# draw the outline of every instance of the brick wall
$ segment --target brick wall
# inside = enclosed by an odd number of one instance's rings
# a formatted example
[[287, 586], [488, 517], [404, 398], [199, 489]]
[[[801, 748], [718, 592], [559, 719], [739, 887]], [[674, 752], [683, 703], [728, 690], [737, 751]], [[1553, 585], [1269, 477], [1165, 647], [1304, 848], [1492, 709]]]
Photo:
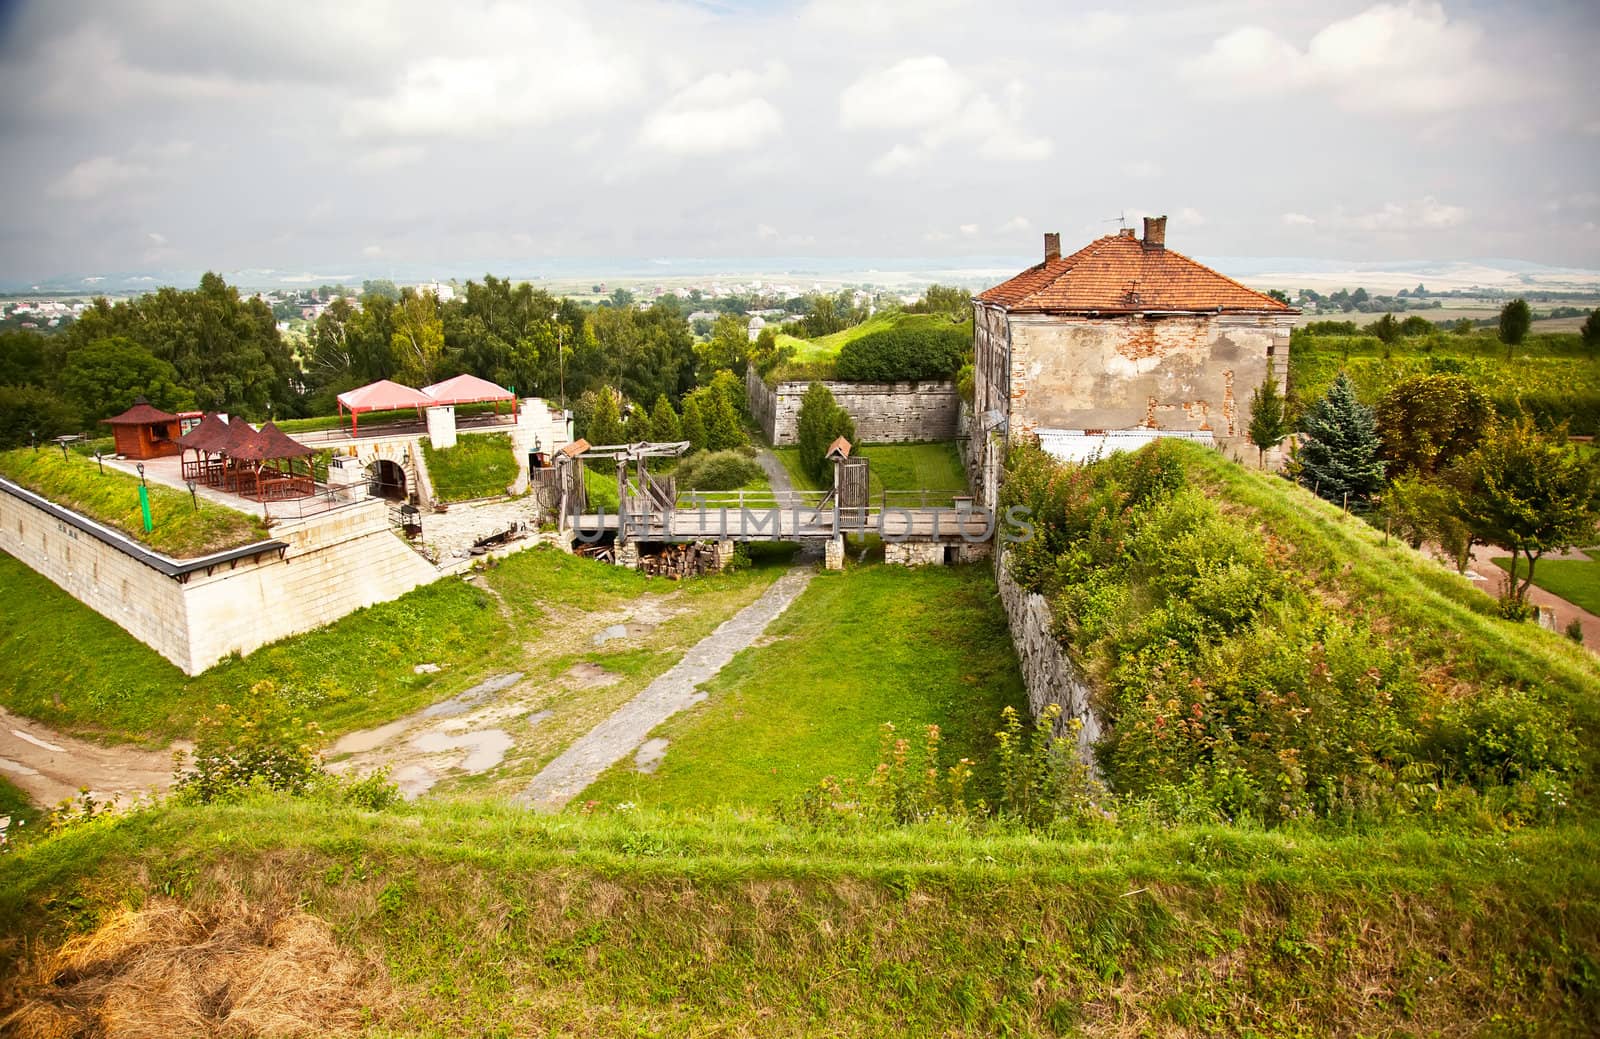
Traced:
[[1028, 695], [1031, 714], [1036, 720], [1046, 706], [1053, 703], [1061, 707], [1057, 735], [1064, 735], [1069, 722], [1075, 718], [1083, 724], [1077, 736], [1078, 756], [1086, 763], [1093, 765], [1092, 745], [1101, 735], [1101, 724], [1091, 705], [1091, 689], [1085, 676], [1064, 650], [1055, 636], [1055, 621], [1051, 607], [1043, 596], [1025, 590], [1010, 576], [1004, 551], [996, 553], [996, 571], [999, 591]]

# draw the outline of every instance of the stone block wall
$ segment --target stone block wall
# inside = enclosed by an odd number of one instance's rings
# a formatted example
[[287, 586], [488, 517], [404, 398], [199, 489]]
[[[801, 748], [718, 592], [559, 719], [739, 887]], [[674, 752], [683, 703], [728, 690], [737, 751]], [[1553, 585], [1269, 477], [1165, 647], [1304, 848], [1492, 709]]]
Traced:
[[438, 577], [440, 573], [402, 542], [387, 526], [387, 504], [376, 499], [274, 529], [270, 537], [289, 544], [282, 560], [275, 555], [219, 565], [209, 576], [201, 569], [181, 581], [9, 494], [0, 494], [0, 548], [50, 579], [75, 598], [119, 625], [185, 672], [196, 675], [231, 653], [248, 653], [273, 641], [330, 623], [359, 608], [392, 599]]
[[[936, 381], [891, 383], [858, 383], [824, 381], [840, 406], [853, 417], [860, 441], [872, 443], [949, 440], [960, 434], [960, 396], [953, 381]], [[797, 444], [798, 412], [809, 381], [784, 382], [770, 388], [752, 368], [747, 373], [747, 397], [752, 414], [770, 442], [779, 447]]]
[[1071, 718], [1083, 722], [1077, 738], [1079, 759], [1093, 766], [1092, 746], [1102, 733], [1101, 724], [1090, 703], [1091, 689], [1086, 678], [1066, 653], [1054, 635], [1055, 621], [1051, 607], [1044, 597], [1021, 587], [1010, 575], [1004, 551], [996, 555], [996, 572], [1000, 595], [1028, 694], [1031, 713], [1036, 720], [1047, 705], [1053, 703], [1059, 705], [1058, 735], [1063, 735]]

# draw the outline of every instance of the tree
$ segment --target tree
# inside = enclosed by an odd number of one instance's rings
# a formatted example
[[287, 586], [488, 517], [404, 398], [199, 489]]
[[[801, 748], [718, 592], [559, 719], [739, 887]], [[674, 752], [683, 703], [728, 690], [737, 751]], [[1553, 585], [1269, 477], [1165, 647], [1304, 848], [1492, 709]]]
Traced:
[[596, 393], [593, 409], [583, 431], [579, 434], [595, 446], [619, 444], [625, 440], [626, 432], [620, 413], [620, 398], [612, 387], [602, 386]]
[[1600, 307], [1589, 314], [1581, 330], [1582, 342], [1589, 359], [1593, 360], [1600, 349]]
[[1395, 479], [1384, 492], [1383, 509], [1396, 534], [1418, 549], [1425, 542], [1435, 544], [1453, 560], [1459, 573], [1465, 571], [1470, 561], [1471, 548], [1477, 542], [1462, 516], [1459, 492], [1448, 482], [1409, 471]]
[[1312, 404], [1302, 422], [1302, 430], [1306, 436], [1298, 451], [1301, 482], [1323, 498], [1334, 502], [1364, 502], [1384, 485], [1384, 464], [1378, 456], [1381, 445], [1373, 412], [1357, 400], [1353, 385], [1342, 371], [1323, 397]]
[[1409, 338], [1432, 334], [1434, 328], [1433, 323], [1426, 318], [1419, 315], [1410, 315], [1400, 323], [1399, 332], [1402, 337]]
[[1383, 344], [1392, 344], [1400, 338], [1400, 326], [1394, 317], [1392, 313], [1385, 313], [1379, 320], [1369, 325], [1366, 330], [1377, 337]]
[[92, 421], [122, 413], [140, 397], [161, 410], [175, 411], [193, 407], [193, 395], [178, 384], [178, 374], [172, 365], [153, 356], [136, 342], [124, 337], [114, 337], [97, 341], [72, 352], [59, 377], [59, 388], [64, 397], [76, 406], [84, 418]]
[[663, 394], [658, 396], [652, 410], [650, 422], [650, 439], [659, 442], [676, 442], [683, 439], [680, 421], [667, 396]]
[[747, 366], [750, 344], [747, 321], [739, 316], [724, 314], [717, 318], [707, 341], [695, 346], [701, 382], [707, 382], [717, 370], [730, 370], [742, 376]]
[[1266, 294], [1271, 298], [1285, 304], [1291, 303], [1288, 293], [1281, 289], [1272, 289]]
[[417, 293], [407, 290], [393, 314], [394, 330], [391, 336], [391, 347], [397, 362], [397, 377], [415, 386], [427, 385], [439, 377], [444, 350], [444, 336], [437, 298], [431, 292]]
[[1418, 472], [1426, 476], [1441, 472], [1452, 462], [1478, 447], [1494, 422], [1496, 412], [1487, 394], [1465, 376], [1442, 374], [1412, 376], [1393, 385], [1380, 400], [1375, 410], [1384, 459], [1391, 463], [1395, 472]]
[[399, 302], [402, 293], [392, 280], [382, 279], [384, 280], [363, 280], [362, 291], [362, 297], [375, 296], [380, 296], [394, 302]]
[[46, 366], [46, 337], [27, 331], [0, 331], [0, 385], [45, 385], [48, 381]]
[[1274, 448], [1293, 430], [1288, 417], [1283, 396], [1279, 392], [1276, 377], [1270, 364], [1267, 374], [1261, 385], [1253, 393], [1250, 404], [1250, 420], [1247, 432], [1251, 441], [1258, 449], [1258, 465], [1264, 466], [1264, 455], [1266, 450]]
[[638, 405], [631, 405], [625, 425], [625, 438], [628, 443], [639, 443], [649, 441], [651, 437], [651, 424], [649, 415], [643, 407]]
[[59, 435], [78, 432], [82, 429], [80, 415], [70, 403], [49, 390], [32, 385], [14, 386], [0, 385], [0, 449], [24, 446], [32, 442], [42, 442]]
[[[1460, 514], [1477, 540], [1512, 552], [1508, 596], [1522, 604], [1533, 579], [1535, 566], [1543, 554], [1593, 542], [1600, 517], [1600, 465], [1585, 459], [1567, 440], [1565, 425], [1551, 435], [1542, 434], [1527, 416], [1505, 425], [1454, 468], [1450, 477], [1460, 496]], [[1519, 558], [1527, 558], [1527, 569], [1518, 585]]]
[[820, 382], [812, 382], [803, 397], [797, 418], [797, 432], [799, 453], [802, 467], [813, 479], [820, 479], [827, 465], [826, 453], [833, 441], [842, 436], [853, 443], [856, 434], [853, 422], [848, 414], [837, 402], [825, 385]]
[[684, 399], [681, 421], [681, 439], [688, 441], [693, 451], [706, 450], [708, 440], [706, 426], [698, 397], [692, 394]]
[[1507, 359], [1511, 358], [1513, 349], [1523, 342], [1531, 326], [1531, 311], [1526, 301], [1520, 298], [1507, 303], [1502, 309], [1499, 319], [1499, 339], [1508, 346]]
[[621, 309], [626, 309], [632, 307], [635, 297], [631, 290], [619, 287], [612, 292], [607, 301], [610, 306]]
[[704, 397], [702, 406], [704, 410], [707, 448], [712, 451], [722, 451], [742, 446], [748, 442], [739, 419], [739, 413], [727, 395], [717, 392], [712, 388], [702, 391]]

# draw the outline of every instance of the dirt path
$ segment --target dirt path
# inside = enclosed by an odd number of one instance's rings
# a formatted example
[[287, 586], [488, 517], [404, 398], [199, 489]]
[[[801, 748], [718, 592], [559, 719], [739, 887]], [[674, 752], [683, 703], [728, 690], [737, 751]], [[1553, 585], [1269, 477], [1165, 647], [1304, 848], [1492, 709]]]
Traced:
[[[654, 680], [646, 689], [573, 744], [546, 766], [514, 800], [540, 811], [557, 812], [611, 766], [639, 748], [659, 724], [704, 697], [696, 688], [719, 672], [740, 651], [748, 647], [797, 598], [810, 581], [815, 569], [807, 565], [793, 568], [781, 577], [760, 597], [687, 651], [678, 663]], [[656, 756], [663, 748], [657, 747], [652, 750]]]
[[48, 808], [77, 795], [81, 788], [88, 788], [99, 801], [119, 801], [147, 792], [163, 793], [171, 786], [175, 751], [190, 752], [192, 744], [178, 742], [166, 751], [147, 751], [127, 746], [105, 746], [60, 734], [40, 724], [0, 709], [0, 774], [23, 790], [36, 804]]
[[758, 450], [757, 460], [766, 475], [769, 485], [775, 496], [782, 500], [785, 495], [792, 495], [795, 490], [787, 470], [780, 459], [769, 449], [763, 447]]

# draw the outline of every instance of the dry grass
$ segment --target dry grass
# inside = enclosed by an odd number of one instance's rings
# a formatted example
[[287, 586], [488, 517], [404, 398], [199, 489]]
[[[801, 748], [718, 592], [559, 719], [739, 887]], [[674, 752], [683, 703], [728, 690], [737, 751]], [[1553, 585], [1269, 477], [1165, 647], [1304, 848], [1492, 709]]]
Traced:
[[284, 901], [259, 902], [235, 896], [195, 911], [166, 898], [151, 898], [139, 909], [118, 911], [92, 932], [72, 938], [39, 958], [0, 1006], [0, 1031], [29, 1039], [113, 1036], [263, 1037], [353, 1034], [393, 997], [382, 966], [360, 962], [337, 944], [327, 923]]

